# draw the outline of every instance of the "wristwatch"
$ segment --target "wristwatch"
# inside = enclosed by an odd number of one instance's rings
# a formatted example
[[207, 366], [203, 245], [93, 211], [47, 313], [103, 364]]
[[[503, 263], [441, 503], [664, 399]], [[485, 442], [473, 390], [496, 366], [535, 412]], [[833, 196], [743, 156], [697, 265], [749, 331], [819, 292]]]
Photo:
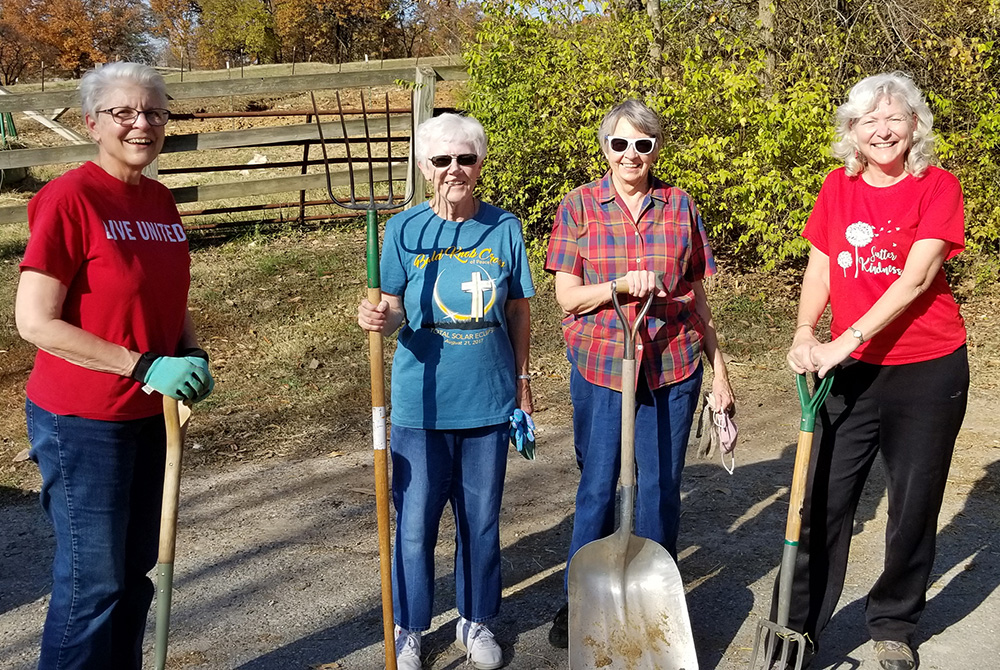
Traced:
[[850, 330], [852, 335], [857, 339], [859, 344], [865, 343], [865, 339], [863, 333], [858, 329], [852, 326], [847, 328]]

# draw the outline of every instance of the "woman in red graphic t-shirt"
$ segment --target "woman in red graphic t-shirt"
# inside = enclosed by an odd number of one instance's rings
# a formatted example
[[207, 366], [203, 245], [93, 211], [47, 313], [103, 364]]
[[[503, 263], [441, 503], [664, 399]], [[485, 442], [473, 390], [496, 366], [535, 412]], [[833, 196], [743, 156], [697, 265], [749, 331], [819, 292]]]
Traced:
[[[955, 176], [929, 164], [933, 154], [932, 115], [919, 90], [905, 74], [893, 73], [868, 77], [854, 86], [837, 114], [838, 128], [834, 151], [846, 164], [827, 176], [803, 235], [813, 244], [802, 284], [797, 330], [786, 360], [795, 372], [827, 375], [837, 366], [833, 387], [819, 418], [809, 472], [798, 563], [795, 570], [790, 625], [815, 642], [833, 614], [843, 588], [854, 516], [863, 486], [877, 455], [881, 456], [888, 488], [888, 514], [884, 570], [867, 597], [866, 616], [878, 661], [885, 670], [909, 670], [915, 666], [911, 643], [914, 630], [924, 607], [927, 582], [934, 559], [936, 525], [955, 441], [965, 413], [969, 380], [965, 327], [941, 267], [964, 248], [964, 220], [961, 188]], [[831, 340], [820, 343], [813, 332], [828, 303], [832, 309]]]
[[82, 110], [89, 133], [97, 145], [97, 158], [47, 184], [28, 204], [30, 237], [23, 259], [16, 301], [16, 324], [22, 337], [39, 348], [27, 385], [26, 416], [32, 457], [42, 474], [41, 503], [53, 525], [56, 542], [52, 592], [42, 639], [40, 670], [103, 667], [128, 670], [141, 668], [142, 637], [154, 589], [146, 574], [155, 565], [166, 438], [160, 397], [143, 391], [144, 386], [182, 401], [197, 402], [213, 391], [207, 353], [198, 348], [187, 306], [190, 262], [187, 239], [172, 196], [165, 187], [141, 174], [164, 147], [164, 126], [169, 118], [164, 80], [153, 68], [135, 63], [114, 63], [86, 73], [81, 81]]

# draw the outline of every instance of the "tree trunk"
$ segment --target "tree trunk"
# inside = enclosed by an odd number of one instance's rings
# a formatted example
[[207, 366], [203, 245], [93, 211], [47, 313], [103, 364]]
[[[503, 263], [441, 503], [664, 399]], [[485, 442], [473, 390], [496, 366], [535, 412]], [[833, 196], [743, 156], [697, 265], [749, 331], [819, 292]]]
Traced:
[[774, 17], [777, 0], [758, 0], [758, 18], [761, 30], [761, 39], [765, 52], [765, 68], [762, 78], [762, 83], [765, 96], [770, 95], [772, 90], [775, 64], [774, 33]]
[[646, 0], [646, 10], [652, 24], [653, 36], [653, 40], [650, 45], [650, 59], [654, 66], [658, 71], [661, 66], [663, 41], [663, 33], [660, 0]]
[[617, 12], [641, 12], [646, 9], [644, 5], [645, 4], [644, 0], [612, 0], [612, 9]]

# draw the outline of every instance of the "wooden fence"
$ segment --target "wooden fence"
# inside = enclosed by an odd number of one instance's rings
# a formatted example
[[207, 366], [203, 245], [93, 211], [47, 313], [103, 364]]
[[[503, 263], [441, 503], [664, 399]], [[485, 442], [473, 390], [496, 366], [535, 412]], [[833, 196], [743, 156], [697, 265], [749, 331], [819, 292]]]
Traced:
[[[467, 73], [459, 58], [452, 56], [345, 64], [336, 71], [286, 76], [255, 77], [250, 70], [244, 78], [167, 83], [168, 97], [173, 101], [236, 96], [269, 96], [403, 84], [413, 86], [413, 121], [417, 124], [433, 115], [436, 81], [466, 80]], [[162, 153], [186, 152], [283, 145], [308, 145], [317, 142], [316, 124], [297, 123], [289, 125], [167, 136]], [[181, 210], [184, 204], [272, 194], [298, 192], [304, 210], [306, 190], [326, 188], [326, 175], [321, 172], [256, 179], [237, 179], [232, 181], [174, 188], [172, 192]], [[0, 150], [0, 171], [92, 160], [97, 154], [96, 144], [88, 143], [54, 147]], [[0, 112], [37, 112], [78, 106], [78, 89], [68, 89], [0, 95]], [[393, 138], [408, 140], [412, 130], [410, 114], [391, 114]], [[0, 225], [27, 221], [26, 205], [0, 206]], [[329, 142], [345, 141], [340, 121], [323, 121], [323, 135]], [[363, 120], [355, 119], [346, 122], [347, 138], [353, 138], [352, 144], [367, 134]], [[369, 165], [366, 158], [360, 158], [353, 168], [357, 179], [367, 185]], [[350, 181], [346, 166], [331, 173], [333, 186], [346, 186]], [[424, 198], [425, 184], [418, 170], [412, 170], [417, 201]], [[371, 124], [377, 133], [385, 128], [385, 110], [372, 109], [373, 116], [381, 113], [381, 123]], [[375, 181], [385, 181], [388, 177], [387, 165], [375, 167]], [[310, 163], [307, 148], [303, 153], [302, 172]], [[393, 170], [394, 180], [404, 172], [401, 166]], [[377, 140], [384, 144], [391, 139], [382, 134]]]

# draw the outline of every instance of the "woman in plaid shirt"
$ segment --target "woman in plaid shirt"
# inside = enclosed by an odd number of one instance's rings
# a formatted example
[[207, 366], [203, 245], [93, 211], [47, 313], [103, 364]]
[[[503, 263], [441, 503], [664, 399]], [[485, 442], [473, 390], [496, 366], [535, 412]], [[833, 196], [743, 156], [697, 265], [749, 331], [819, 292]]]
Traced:
[[[637, 337], [637, 357], [636, 402], [635, 460], [637, 469], [636, 534], [657, 541], [675, 556], [680, 512], [680, 481], [689, 435], [701, 385], [703, 351], [714, 370], [711, 393], [714, 406], [731, 412], [734, 398], [701, 281], [715, 272], [715, 263], [700, 214], [688, 194], [657, 179], [650, 171], [658, 156], [662, 135], [657, 115], [639, 101], [629, 100], [611, 110], [600, 125], [599, 138], [610, 169], [601, 179], [579, 187], [566, 196], [557, 211], [545, 268], [555, 274], [556, 298], [566, 314], [563, 325], [571, 367], [570, 391], [574, 410], [574, 441], [581, 474], [569, 558], [585, 544], [613, 533], [616, 490], [620, 467], [621, 375], [625, 324], [619, 323], [611, 303], [611, 280], [627, 281], [632, 298], [625, 311], [633, 317], [651, 291], [655, 298]], [[549, 638], [554, 647], [567, 647], [567, 606], [557, 613]]]

